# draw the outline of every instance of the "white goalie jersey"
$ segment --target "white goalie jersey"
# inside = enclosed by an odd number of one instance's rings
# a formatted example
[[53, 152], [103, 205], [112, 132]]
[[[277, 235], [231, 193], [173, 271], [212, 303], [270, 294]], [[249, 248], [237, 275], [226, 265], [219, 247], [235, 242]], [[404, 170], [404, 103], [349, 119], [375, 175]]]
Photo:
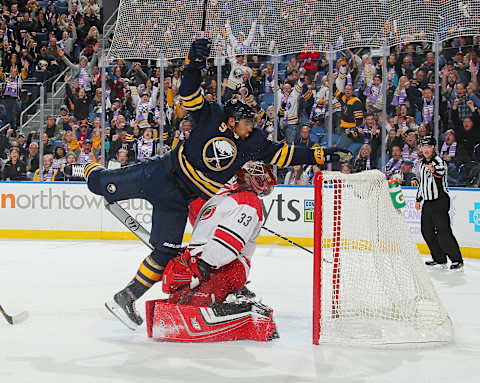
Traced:
[[189, 247], [193, 256], [201, 253], [200, 258], [213, 267], [219, 268], [237, 259], [243, 263], [248, 274], [251, 258], [256, 247], [256, 241], [262, 225], [263, 219], [262, 203], [255, 193], [248, 191], [238, 191], [234, 189], [221, 192], [209, 199], [202, 208], [195, 222]]

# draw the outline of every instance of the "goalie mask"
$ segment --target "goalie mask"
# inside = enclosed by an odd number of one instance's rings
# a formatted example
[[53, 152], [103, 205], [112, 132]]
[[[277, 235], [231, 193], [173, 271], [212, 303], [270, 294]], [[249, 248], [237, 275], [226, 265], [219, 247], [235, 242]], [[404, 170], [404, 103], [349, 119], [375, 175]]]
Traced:
[[254, 162], [250, 161], [243, 166], [237, 173], [237, 181], [240, 189], [247, 189], [252, 191], [261, 197], [267, 196], [272, 192], [275, 185], [277, 185], [277, 181], [275, 176], [270, 167], [261, 162]]

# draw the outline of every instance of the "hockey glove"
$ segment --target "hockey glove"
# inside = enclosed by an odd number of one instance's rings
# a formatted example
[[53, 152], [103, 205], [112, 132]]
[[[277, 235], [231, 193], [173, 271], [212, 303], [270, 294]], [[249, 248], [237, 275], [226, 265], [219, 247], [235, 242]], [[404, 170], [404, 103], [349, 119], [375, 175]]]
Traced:
[[190, 49], [188, 53], [185, 61], [188, 66], [198, 69], [203, 69], [206, 65], [206, 60], [210, 53], [210, 49], [212, 44], [210, 40], [206, 39], [196, 39], [191, 45]]
[[210, 276], [210, 270], [211, 266], [196, 256], [191, 256], [189, 251], [187, 249], [184, 254], [171, 260], [165, 269], [162, 278], [162, 292], [170, 294], [185, 289], [192, 289], [198, 286], [202, 282], [208, 280]]
[[335, 162], [339, 162], [343, 163], [351, 160], [353, 156], [351, 152], [347, 150], [339, 148], [333, 147], [319, 147], [314, 149], [314, 156], [317, 164], [322, 165], [328, 163]]

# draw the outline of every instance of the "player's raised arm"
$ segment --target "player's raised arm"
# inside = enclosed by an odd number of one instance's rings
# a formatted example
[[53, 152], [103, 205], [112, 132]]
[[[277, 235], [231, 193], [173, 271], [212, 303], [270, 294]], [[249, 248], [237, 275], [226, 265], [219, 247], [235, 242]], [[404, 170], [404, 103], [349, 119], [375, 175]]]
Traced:
[[202, 80], [201, 71], [206, 65], [206, 60], [210, 53], [211, 41], [207, 39], [196, 39], [192, 44], [185, 60], [185, 69], [183, 75], [183, 79], [179, 91], [180, 96], [183, 105], [187, 111], [192, 112], [198, 111], [203, 108], [205, 101], [201, 85]]

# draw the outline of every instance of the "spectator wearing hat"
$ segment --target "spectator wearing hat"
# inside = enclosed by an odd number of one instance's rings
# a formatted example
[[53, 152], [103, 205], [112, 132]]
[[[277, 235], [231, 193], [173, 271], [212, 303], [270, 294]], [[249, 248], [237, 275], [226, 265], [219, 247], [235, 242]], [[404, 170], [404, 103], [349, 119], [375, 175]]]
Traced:
[[20, 132], [17, 133], [17, 138], [18, 148], [20, 152], [20, 159], [24, 161], [28, 154], [28, 145], [27, 145], [24, 133]]
[[90, 127], [87, 120], [81, 120], [79, 125], [77, 128], [77, 125], [73, 125], [73, 129], [74, 139], [76, 138], [81, 149], [82, 145], [83, 147], [83, 142], [91, 138], [90, 129]]
[[70, 117], [69, 112], [68, 106], [64, 104], [60, 107], [59, 111], [59, 115], [56, 120], [57, 130], [58, 132], [62, 132], [67, 130], [71, 130], [71, 123], [74, 123], [73, 122]]
[[25, 162], [20, 159], [20, 151], [17, 147], [12, 147], [9, 152], [9, 159], [6, 163], [3, 172], [3, 178], [7, 181], [23, 181], [27, 179], [26, 174], [27, 170]]

